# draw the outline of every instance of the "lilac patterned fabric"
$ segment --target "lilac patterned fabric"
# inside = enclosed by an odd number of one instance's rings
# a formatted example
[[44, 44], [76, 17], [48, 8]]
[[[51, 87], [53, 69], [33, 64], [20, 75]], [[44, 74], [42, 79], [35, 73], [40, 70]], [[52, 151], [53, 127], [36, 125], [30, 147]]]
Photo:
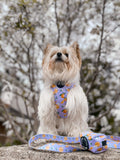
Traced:
[[[78, 137], [71, 137], [55, 135], [45, 134], [41, 134], [31, 137], [28, 143], [29, 147], [36, 150], [48, 151], [61, 152], [72, 152], [86, 150], [90, 151], [93, 153], [101, 153], [105, 151], [109, 148], [115, 148], [120, 149], [120, 137], [116, 136], [112, 136], [99, 133], [89, 132], [85, 132], [79, 135], [81, 136]], [[67, 100], [67, 95], [70, 90], [70, 89], [74, 87], [74, 84], [68, 85], [70, 84], [68, 84], [61, 88], [60, 88], [55, 85], [52, 85], [51, 88], [53, 90], [55, 101], [56, 108], [57, 110], [57, 114], [59, 118], [67, 118], [68, 112], [66, 108], [65, 107]], [[38, 140], [42, 140], [40, 139], [44, 139], [57, 142], [62, 142], [62, 144], [60, 143], [48, 143], [42, 146], [41, 147], [38, 143], [37, 145]], [[77, 143], [81, 144], [78, 146], [74, 145]], [[68, 145], [69, 143], [73, 145]], [[68, 144], [65, 144], [66, 143]]]
[[66, 108], [65, 108], [67, 100], [67, 95], [70, 90], [76, 85], [72, 84], [66, 84], [64, 87], [60, 88], [56, 85], [53, 84], [51, 87], [52, 91], [53, 91], [56, 108], [57, 114], [58, 119], [59, 118], [67, 118], [68, 114], [68, 112]]
[[[29, 147], [36, 150], [44, 150], [58, 152], [72, 152], [86, 150], [90, 151], [93, 153], [100, 153], [104, 152], [109, 148], [115, 148], [120, 149], [120, 137], [114, 136], [110, 136], [99, 133], [90, 132], [86, 132], [81, 134], [80, 133], [80, 137], [71, 137], [55, 135], [46, 134], [42, 134], [36, 135], [30, 138], [29, 142], [28, 143]], [[48, 143], [42, 146], [38, 145], [34, 145], [38, 139], [44, 139], [48, 140], [53, 141], [53, 143]], [[55, 142], [63, 142], [62, 144], [60, 143], [54, 143], [54, 140]], [[74, 145], [77, 143], [81, 144], [78, 146]], [[68, 145], [69, 143], [73, 145]], [[68, 144], [65, 144], [66, 143]]]

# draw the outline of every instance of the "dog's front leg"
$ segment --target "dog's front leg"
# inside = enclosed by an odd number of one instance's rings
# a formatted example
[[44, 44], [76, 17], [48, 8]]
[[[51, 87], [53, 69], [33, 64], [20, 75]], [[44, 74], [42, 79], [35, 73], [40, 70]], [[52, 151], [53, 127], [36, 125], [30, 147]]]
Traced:
[[67, 100], [66, 108], [68, 108], [68, 118], [66, 120], [66, 125], [65, 123], [66, 127], [65, 127], [67, 130], [67, 134], [70, 136], [79, 136], [80, 133], [84, 132], [89, 130], [87, 121], [88, 117], [88, 104], [87, 99], [84, 93], [82, 88], [79, 86], [77, 86], [72, 89], [71, 90], [68, 95]]
[[51, 134], [55, 135], [57, 134], [56, 125], [55, 107], [54, 104], [54, 98], [52, 90], [49, 88], [45, 88], [47, 89], [44, 89], [41, 91], [39, 103], [38, 110], [38, 116], [40, 121], [40, 125], [38, 129], [38, 134]]

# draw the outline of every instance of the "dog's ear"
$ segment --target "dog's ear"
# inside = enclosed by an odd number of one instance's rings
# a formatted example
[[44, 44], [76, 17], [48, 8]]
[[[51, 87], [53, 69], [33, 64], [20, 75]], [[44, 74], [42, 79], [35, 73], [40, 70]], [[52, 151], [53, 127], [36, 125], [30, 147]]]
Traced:
[[71, 46], [73, 49], [74, 47], [75, 52], [77, 55], [77, 57], [79, 61], [80, 66], [81, 68], [81, 62], [82, 64], [81, 59], [80, 53], [79, 44], [75, 41]]
[[49, 50], [49, 49], [53, 47], [52, 45], [48, 43], [45, 49], [44, 50], [44, 54], [47, 54]]

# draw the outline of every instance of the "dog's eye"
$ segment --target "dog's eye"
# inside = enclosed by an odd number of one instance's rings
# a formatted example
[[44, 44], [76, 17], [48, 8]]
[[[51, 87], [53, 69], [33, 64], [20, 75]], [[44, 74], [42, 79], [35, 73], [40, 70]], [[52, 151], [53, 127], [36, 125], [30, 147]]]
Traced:
[[68, 53], [65, 53], [66, 57], [68, 57]]

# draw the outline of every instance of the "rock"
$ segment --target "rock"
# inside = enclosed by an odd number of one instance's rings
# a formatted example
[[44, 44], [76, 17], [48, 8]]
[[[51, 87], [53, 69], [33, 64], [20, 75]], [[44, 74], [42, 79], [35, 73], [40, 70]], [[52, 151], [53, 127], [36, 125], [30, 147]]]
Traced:
[[31, 150], [27, 145], [17, 145], [19, 146], [2, 147], [0, 149], [0, 160], [120, 160], [120, 149], [108, 149], [106, 152], [98, 154], [94, 154], [90, 152], [86, 151], [75, 152], [69, 153], [63, 153], [47, 152]]

